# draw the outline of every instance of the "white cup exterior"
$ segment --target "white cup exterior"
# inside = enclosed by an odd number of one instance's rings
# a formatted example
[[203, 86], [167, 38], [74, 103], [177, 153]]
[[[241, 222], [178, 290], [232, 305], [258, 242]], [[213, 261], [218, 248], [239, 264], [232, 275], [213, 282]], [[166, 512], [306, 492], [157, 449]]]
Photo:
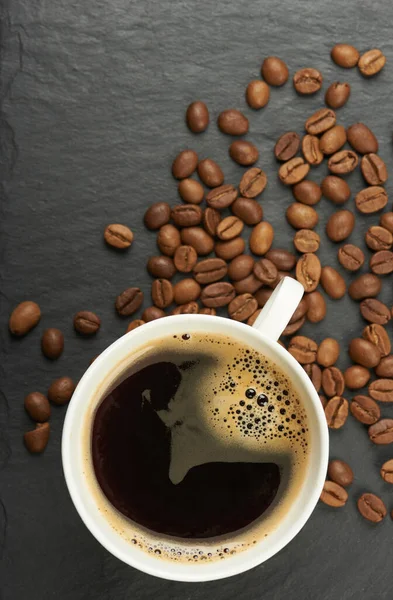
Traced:
[[[318, 394], [304, 370], [290, 354], [276, 341], [293, 313], [303, 293], [303, 289], [296, 281], [286, 278], [277, 288], [255, 323], [253, 327], [225, 318], [206, 315], [182, 315], [166, 317], [146, 324], [121, 337], [103, 352], [87, 370], [77, 387], [69, 405], [64, 425], [62, 443], [62, 460], [66, 482], [73, 502], [80, 516], [89, 530], [104, 547], [115, 556], [126, 563], [149, 574], [171, 580], [197, 582], [219, 579], [241, 573], [262, 563], [280, 551], [302, 528], [310, 516], [318, 500], [325, 480], [328, 458], [328, 432], [325, 417]], [[113, 528], [105, 516], [98, 508], [96, 499], [86, 478], [82, 442], [87, 418], [93, 418], [92, 403], [99, 404], [99, 391], [106, 381], [116, 378], [116, 369], [130, 357], [130, 363], [136, 350], [147, 343], [185, 332], [189, 333], [202, 332], [227, 335], [262, 352], [282, 368], [300, 395], [308, 416], [311, 450], [304, 483], [286, 515], [280, 521], [272, 532], [247, 550], [218, 562], [195, 563], [184, 563], [167, 561], [146, 553], [126, 540]]]

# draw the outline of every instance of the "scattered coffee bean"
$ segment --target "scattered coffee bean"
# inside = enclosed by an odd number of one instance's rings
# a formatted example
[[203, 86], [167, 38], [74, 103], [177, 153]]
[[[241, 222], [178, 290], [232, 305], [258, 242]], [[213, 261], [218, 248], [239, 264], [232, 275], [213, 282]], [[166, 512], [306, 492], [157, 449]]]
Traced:
[[306, 297], [308, 309], [307, 314], [307, 320], [313, 323], [317, 323], [321, 321], [325, 318], [327, 310], [325, 300], [323, 296], [318, 290], [308, 293]]
[[296, 278], [303, 286], [306, 292], [311, 292], [315, 290], [318, 285], [321, 275], [321, 265], [317, 255], [310, 253], [306, 253], [301, 256], [298, 261], [296, 267]]
[[393, 483], [393, 459], [390, 459], [383, 464], [380, 470], [380, 473], [383, 480], [388, 483]]
[[198, 256], [195, 250], [192, 246], [186, 245], [181, 245], [176, 249], [174, 257], [174, 263], [177, 270], [182, 273], [188, 273], [192, 271], [198, 260]]
[[327, 397], [330, 398], [334, 396], [340, 396], [344, 393], [345, 385], [344, 377], [342, 373], [337, 367], [332, 366], [325, 368], [322, 372], [322, 387]]
[[134, 236], [131, 230], [127, 226], [120, 224], [111, 224], [106, 227], [104, 234], [104, 238], [107, 244], [118, 249], [125, 249], [131, 246]]
[[334, 365], [337, 361], [339, 357], [340, 351], [340, 347], [338, 341], [333, 338], [325, 338], [319, 345], [316, 359], [319, 365], [325, 367], [329, 367]]
[[173, 207], [171, 211], [171, 217], [173, 221], [177, 227], [187, 227], [199, 225], [201, 223], [203, 214], [200, 206], [191, 204], [181, 204]]
[[296, 229], [313, 229], [317, 225], [318, 221], [318, 214], [315, 209], [311, 206], [306, 205], [299, 202], [295, 202], [290, 205], [287, 209], [286, 213], [286, 217], [290, 225]]
[[32, 392], [27, 395], [24, 400], [24, 405], [25, 409], [33, 421], [41, 423], [49, 420], [51, 411], [50, 405], [47, 397], [39, 392]]
[[233, 283], [236, 293], [239, 295], [246, 293], [255, 294], [263, 285], [261, 281], [252, 273], [245, 278]]
[[287, 161], [291, 159], [295, 156], [298, 151], [300, 144], [300, 138], [296, 132], [291, 131], [285, 133], [280, 136], [275, 145], [274, 149], [274, 153], [277, 160], [283, 161]]
[[393, 212], [386, 212], [380, 216], [380, 225], [389, 231], [393, 234]]
[[234, 214], [246, 224], [250, 226], [255, 225], [261, 222], [263, 217], [263, 211], [261, 206], [254, 200], [246, 198], [239, 198], [232, 204], [231, 209]]
[[347, 129], [347, 139], [349, 143], [352, 147], [357, 153], [362, 154], [377, 153], [379, 145], [377, 139], [374, 134], [365, 124], [361, 123], [356, 123], [348, 128]]
[[232, 301], [235, 296], [235, 290], [232, 284], [225, 282], [217, 282], [219, 283], [214, 283], [207, 286], [202, 290], [201, 300], [204, 306], [216, 308], [228, 305]]
[[322, 180], [321, 186], [322, 194], [327, 198], [336, 204], [342, 204], [346, 202], [350, 197], [351, 191], [346, 181], [339, 177], [333, 175], [329, 175]]
[[313, 364], [305, 364], [304, 367], [305, 372], [306, 372], [314, 386], [318, 393], [321, 387], [321, 370], [319, 366], [315, 363], [311, 363]]
[[154, 256], [149, 258], [147, 265], [147, 269], [150, 274], [154, 277], [161, 278], [170, 279], [176, 274], [176, 269], [173, 261], [170, 257], [166, 256]]
[[390, 274], [393, 270], [393, 252], [386, 250], [381, 251], [377, 252], [371, 257], [370, 262], [370, 268], [373, 273], [377, 275], [385, 275]]
[[331, 108], [336, 109], [340, 108], [346, 104], [350, 96], [351, 90], [350, 84], [346, 82], [341, 83], [339, 82], [333, 82], [329, 87], [326, 92], [325, 97], [325, 101], [327, 105]]
[[229, 216], [225, 218], [218, 224], [216, 232], [217, 237], [222, 240], [230, 240], [239, 236], [243, 230], [244, 224], [238, 217], [234, 216]]
[[160, 251], [167, 256], [172, 257], [175, 253], [177, 247], [181, 245], [180, 233], [177, 228], [170, 224], [166, 224], [161, 227], [158, 232], [157, 237], [157, 245]]
[[199, 310], [199, 307], [197, 302], [193, 301], [186, 303], [176, 307], [172, 312], [172, 315], [185, 314], [198, 314]]
[[288, 79], [289, 75], [287, 66], [284, 61], [277, 57], [272, 56], [266, 58], [263, 62], [261, 69], [262, 76], [266, 82], [270, 85], [275, 87], [284, 85]]
[[348, 401], [344, 398], [340, 396], [333, 396], [328, 402], [325, 408], [325, 414], [327, 422], [329, 428], [334, 429], [338, 429], [342, 427], [345, 423], [347, 419], [348, 415]]
[[253, 270], [254, 274], [263, 284], [270, 285], [276, 281], [278, 274], [276, 266], [270, 260], [266, 258], [262, 258], [254, 264]]
[[358, 63], [360, 56], [358, 50], [354, 47], [350, 45], [346, 44], [336, 44], [333, 48], [331, 52], [331, 57], [334, 62], [339, 66], [343, 68], [351, 68], [355, 67]]
[[362, 334], [362, 337], [373, 344], [377, 347], [381, 355], [381, 357], [385, 357], [389, 355], [391, 350], [391, 344], [389, 336], [386, 330], [382, 325], [373, 323], [365, 327]]
[[30, 431], [24, 434], [24, 442], [27, 449], [30, 453], [42, 453], [45, 449], [49, 440], [50, 428], [49, 423], [37, 423], [35, 430]]
[[345, 385], [350, 389], [359, 389], [364, 387], [368, 382], [371, 376], [369, 371], [367, 368], [360, 365], [352, 365], [345, 370], [344, 375]]
[[43, 354], [48, 358], [53, 360], [59, 358], [63, 351], [64, 347], [64, 335], [59, 329], [55, 328], [49, 328], [44, 331], [41, 341], [41, 346]]
[[239, 186], [239, 190], [241, 194], [244, 198], [254, 198], [263, 192], [266, 186], [267, 182], [267, 178], [266, 173], [257, 167], [253, 167], [245, 172], [242, 177]]
[[323, 134], [319, 142], [319, 147], [322, 152], [326, 155], [330, 155], [336, 153], [346, 142], [346, 131], [344, 127], [340, 125], [336, 125], [330, 129]]
[[302, 253], [312, 253], [316, 252], [319, 248], [320, 244], [320, 237], [317, 233], [312, 230], [306, 229], [302, 229], [297, 231], [294, 239], [294, 245], [297, 250]]
[[323, 288], [326, 293], [333, 299], [340, 299], [345, 295], [346, 291], [346, 284], [344, 278], [333, 268], [329, 266], [322, 267], [320, 280]]
[[227, 275], [228, 269], [227, 265], [225, 261], [219, 258], [209, 258], [199, 262], [194, 268], [194, 276], [197, 282], [204, 285], [216, 282], [222, 279]]
[[99, 317], [94, 313], [90, 311], [79, 311], [74, 317], [73, 323], [76, 331], [81, 334], [86, 335], [90, 335], [94, 334], [99, 330], [101, 322]]
[[299, 363], [303, 365], [315, 362], [318, 348], [316, 342], [309, 338], [304, 336], [294, 336], [290, 341], [288, 347], [288, 351]]
[[323, 503], [331, 507], [336, 508], [341, 507], [345, 505], [348, 499], [348, 494], [344, 488], [340, 485], [332, 481], [325, 481], [325, 483], [321, 494], [320, 499]]
[[132, 321], [131, 321], [127, 327], [126, 333], [127, 333], [145, 324], [145, 321], [141, 319], [136, 319]]
[[335, 125], [336, 121], [336, 115], [334, 111], [330, 109], [326, 108], [322, 108], [317, 111], [312, 115], [308, 118], [305, 124], [305, 128], [308, 133], [312, 135], [318, 135], [326, 131]]
[[308, 306], [307, 300], [304, 296], [299, 303], [289, 322], [289, 323], [293, 323], [297, 321], [307, 314]]
[[115, 305], [117, 311], [119, 315], [124, 316], [129, 316], [134, 313], [139, 309], [142, 304], [143, 300], [143, 293], [138, 287], [132, 287], [125, 290], [116, 298]]
[[323, 409], [326, 407], [328, 401], [326, 397], [324, 395], [320, 394], [319, 397], [320, 400], [322, 405]]
[[164, 202], [157, 202], [149, 207], [146, 212], [144, 216], [144, 222], [146, 227], [151, 230], [156, 230], [167, 224], [169, 222], [171, 215], [171, 209], [168, 203]]
[[291, 185], [295, 184], [299, 182], [306, 177], [309, 171], [310, 167], [301, 157], [295, 157], [280, 166], [278, 174], [280, 179], [283, 184], [287, 185]]
[[358, 62], [358, 67], [363, 76], [367, 77], [371, 77], [380, 72], [386, 63], [386, 58], [384, 54], [378, 49], [373, 49], [364, 53], [360, 58]]
[[204, 195], [204, 189], [202, 185], [197, 181], [193, 179], [187, 178], [180, 181], [178, 185], [178, 191], [181, 198], [186, 202], [192, 204], [199, 204], [203, 201]]
[[208, 206], [218, 210], [221, 210], [229, 206], [237, 199], [238, 193], [232, 184], [227, 184], [213, 189], [207, 194], [206, 199]]
[[358, 509], [361, 515], [367, 520], [373, 523], [377, 523], [383, 520], [387, 513], [387, 510], [382, 500], [377, 496], [371, 493], [365, 493], [360, 496], [357, 502]]
[[9, 329], [12, 334], [17, 336], [21, 336], [25, 335], [39, 323], [41, 316], [41, 311], [39, 305], [32, 301], [24, 301], [19, 304], [12, 312], [9, 319]]
[[246, 100], [250, 107], [257, 110], [264, 107], [268, 103], [270, 96], [270, 89], [268, 85], [263, 81], [259, 80], [252, 80], [248, 85], [246, 89]]
[[224, 242], [218, 242], [214, 245], [214, 249], [217, 256], [227, 261], [231, 260], [237, 256], [244, 253], [245, 247], [245, 241], [239, 237], [232, 240]]
[[299, 94], [304, 95], [308, 95], [313, 94], [320, 90], [323, 80], [322, 74], [317, 70], [313, 68], [305, 68], [296, 72], [293, 78], [293, 83], [296, 90]]
[[271, 249], [267, 252], [265, 257], [275, 264], [278, 270], [287, 271], [291, 271], [294, 267], [296, 263], [296, 256], [292, 253], [284, 249], [280, 249]]
[[208, 126], [209, 122], [209, 113], [206, 104], [201, 101], [195, 101], [188, 106], [186, 113], [186, 121], [189, 128], [193, 133], [200, 133], [206, 130]]
[[393, 402], [393, 379], [385, 378], [381, 379], [377, 379], [370, 384], [368, 388], [369, 394], [373, 399], [382, 402]]
[[228, 267], [228, 274], [229, 278], [233, 281], [239, 281], [249, 276], [253, 271], [254, 266], [255, 262], [251, 256], [242, 254], [236, 257], [231, 261]]
[[379, 349], [373, 344], [367, 340], [360, 338], [354, 338], [349, 345], [349, 354], [352, 360], [356, 363], [368, 368], [374, 367], [380, 362], [381, 356]]
[[71, 378], [67, 377], [61, 377], [52, 382], [49, 388], [48, 393], [48, 399], [53, 403], [57, 405], [64, 405], [70, 401], [76, 386]]
[[393, 443], [393, 419], [381, 419], [374, 424], [369, 427], [368, 432], [369, 437], [372, 442], [378, 445], [385, 445]]
[[332, 214], [328, 221], [326, 225], [326, 231], [327, 235], [331, 241], [336, 242], [340, 242], [344, 240], [349, 237], [353, 230], [355, 225], [355, 216], [351, 211], [347, 210], [341, 210]]
[[361, 162], [361, 169], [363, 176], [365, 180], [369, 185], [376, 186], [383, 184], [387, 181], [388, 174], [385, 162], [376, 154], [367, 154], [362, 157]]
[[254, 226], [252, 230], [249, 241], [250, 248], [253, 254], [260, 256], [266, 254], [270, 248], [273, 242], [274, 236], [274, 231], [272, 225], [266, 221], [264, 221]]
[[204, 212], [203, 219], [203, 225], [206, 231], [210, 236], [214, 237], [216, 234], [217, 227], [221, 220], [221, 216], [220, 212], [216, 209], [209, 207], [207, 207]]
[[393, 236], [391, 232], [383, 227], [376, 225], [370, 226], [365, 235], [365, 240], [367, 245], [371, 250], [375, 251], [388, 250], [392, 247], [393, 243]]
[[166, 316], [164, 311], [161, 309], [155, 306], [150, 306], [145, 309], [142, 314], [142, 320], [146, 323]]
[[245, 321], [257, 310], [258, 306], [256, 299], [250, 293], [245, 293], [236, 297], [229, 303], [228, 308], [228, 312], [229, 316], [233, 319], [241, 322]]
[[186, 278], [176, 283], [173, 287], [173, 298], [176, 304], [185, 304], [194, 301], [198, 299], [201, 293], [201, 288], [198, 282], [191, 278]]
[[354, 479], [354, 475], [352, 470], [350, 466], [345, 462], [341, 460], [336, 459], [329, 461], [327, 473], [330, 479], [337, 484], [343, 487], [347, 487], [351, 485]]
[[353, 171], [358, 165], [359, 159], [356, 153], [350, 150], [343, 150], [334, 154], [329, 158], [328, 163], [328, 167], [331, 172], [335, 174], [347, 174]]
[[253, 326], [261, 311], [261, 309], [257, 309], [247, 320], [247, 324], [251, 326]]
[[169, 306], [173, 302], [174, 298], [174, 290], [172, 285], [169, 280], [163, 279], [157, 279], [152, 283], [151, 294], [153, 303], [159, 308], [163, 309]]
[[187, 178], [196, 170], [198, 163], [198, 157], [197, 153], [193, 150], [188, 149], [179, 153], [173, 162], [172, 167], [172, 172], [173, 176], [177, 179], [182, 179]]
[[224, 175], [220, 167], [216, 162], [211, 159], [207, 158], [199, 162], [197, 168], [198, 174], [203, 183], [208, 187], [213, 188], [218, 187], [222, 185], [224, 181]]
[[249, 126], [249, 122], [247, 118], [243, 113], [238, 110], [234, 109], [229, 109], [220, 113], [218, 117], [217, 123], [220, 130], [224, 133], [229, 135], [236, 136], [244, 135], [248, 132]]
[[320, 200], [322, 195], [322, 191], [319, 185], [313, 181], [309, 180], [304, 180], [293, 186], [292, 191], [294, 196], [296, 200], [304, 204], [309, 205], [313, 205], [317, 204]]
[[387, 194], [384, 188], [379, 186], [371, 186], [362, 190], [356, 195], [355, 200], [356, 206], [361, 213], [366, 214], [370, 214], [378, 211], [383, 209], [387, 205], [388, 198]]
[[305, 159], [311, 166], [316, 166], [322, 163], [324, 156], [320, 148], [320, 139], [316, 136], [307, 134], [303, 137], [302, 142], [302, 151]]
[[177, 245], [183, 244], [192, 246], [196, 251], [199, 256], [203, 256], [211, 253], [214, 247], [214, 240], [206, 231], [199, 227], [189, 227], [182, 230], [180, 235], [181, 237], [181, 242]]
[[204, 307], [199, 310], [199, 314], [202, 314], [211, 316], [215, 316], [216, 314], [216, 310], [213, 308]]
[[306, 320], [306, 317], [302, 317], [297, 321], [293, 323], [289, 323], [282, 333], [283, 336], [291, 336], [298, 331], [299, 331], [304, 324]]
[[390, 356], [383, 357], [378, 365], [375, 369], [375, 372], [378, 377], [385, 378], [389, 378], [393, 379], [393, 355], [388, 355]]
[[350, 409], [353, 416], [360, 422], [367, 425], [371, 425], [377, 422], [380, 418], [380, 409], [377, 403], [369, 397], [364, 395], [356, 395], [353, 399], [350, 405]]
[[259, 153], [257, 147], [250, 142], [243, 140], [239, 140], [232, 142], [229, 148], [229, 153], [231, 158], [237, 163], [244, 166], [249, 166], [253, 164], [257, 161], [259, 157]]
[[382, 285], [381, 281], [375, 274], [366, 273], [361, 275], [350, 284], [348, 290], [350, 297], [354, 300], [360, 300], [377, 296], [380, 293]]
[[359, 269], [364, 264], [365, 258], [363, 251], [358, 247], [352, 244], [346, 244], [338, 250], [338, 259], [341, 265], [346, 269], [350, 271], [355, 271]]

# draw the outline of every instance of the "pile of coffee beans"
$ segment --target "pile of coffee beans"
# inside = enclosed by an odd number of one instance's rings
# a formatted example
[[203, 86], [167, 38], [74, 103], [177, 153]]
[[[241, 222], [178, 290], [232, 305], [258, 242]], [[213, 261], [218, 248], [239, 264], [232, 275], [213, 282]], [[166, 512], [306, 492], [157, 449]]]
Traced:
[[[341, 123], [336, 112], [350, 100], [350, 83], [334, 81], [327, 87], [324, 106], [315, 112], [304, 116], [304, 132], [284, 131], [274, 145], [278, 178], [294, 195], [284, 215], [294, 231], [292, 248], [274, 247], [275, 230], [265, 217], [260, 201], [268, 182], [268, 174], [258, 165], [259, 149], [245, 138], [250, 128], [250, 121], [240, 109], [228, 108], [217, 115], [217, 126], [224, 136], [229, 136], [228, 153], [232, 160], [245, 168], [240, 181], [227, 183], [217, 158], [201, 157], [191, 147], [181, 150], [172, 162], [172, 174], [177, 183], [178, 201], [171, 204], [161, 200], [148, 207], [144, 216], [145, 227], [156, 235], [158, 253], [148, 258], [147, 269], [152, 278], [151, 300], [144, 305], [144, 294], [137, 285], [123, 290], [114, 300], [115, 309], [121, 317], [136, 317], [127, 324], [127, 332], [166, 315], [177, 314], [215, 314], [224, 310], [230, 318], [252, 325], [279, 282], [286, 276], [295, 277], [304, 287], [305, 295], [283, 333], [282, 343], [304, 368], [318, 391], [330, 430], [341, 429], [351, 417], [367, 427], [371, 444], [393, 444], [393, 419], [383, 418], [380, 408], [393, 401], [393, 355], [386, 327], [393, 316], [392, 308], [378, 300], [383, 278], [393, 272], [393, 212], [386, 212], [366, 231], [365, 242], [372, 253], [368, 271], [356, 277], [350, 284], [333, 266], [321, 263], [317, 253], [322, 242], [315, 228], [319, 220], [317, 206], [323, 197], [338, 207], [326, 224], [326, 237], [338, 245], [337, 261], [349, 273], [356, 273], [367, 261], [362, 249], [347, 241], [356, 226], [355, 212], [343, 207], [353, 194], [344, 176], [359, 168], [366, 183], [355, 197], [356, 210], [363, 215], [376, 214], [386, 207], [388, 198], [384, 185], [388, 177], [387, 166], [378, 153], [379, 145], [376, 136], [364, 123]], [[327, 305], [322, 291], [334, 301], [348, 294], [357, 304], [367, 325], [350, 343], [348, 352], [353, 364], [343, 372], [336, 366], [342, 349], [334, 338], [326, 338], [319, 343], [298, 333], [305, 323], [318, 323], [327, 316]], [[25, 398], [25, 408], [37, 427], [25, 434], [25, 443], [30, 452], [43, 452], [49, 437], [50, 403], [64, 405], [70, 400], [75, 386], [71, 379], [63, 377], [52, 383], [46, 396], [37, 391]], [[265, 59], [261, 67], [262, 79], [251, 80], [245, 91], [246, 102], [254, 110], [262, 110], [270, 102], [270, 88], [285, 86], [290, 76], [286, 63], [280, 58], [272, 56]], [[377, 74], [385, 66], [386, 58], [378, 48], [361, 53], [353, 46], [338, 43], [331, 51], [331, 58], [341, 69], [357, 68], [367, 78]], [[345, 505], [354, 475], [349, 465], [341, 460], [331, 460], [321, 500], [335, 508]], [[17, 336], [25, 335], [40, 321], [41, 311], [37, 304], [27, 300], [14, 309], [9, 322], [10, 331]], [[324, 85], [323, 73], [313, 68], [304, 68], [293, 74], [292, 83], [298, 95], [316, 95]], [[195, 101], [186, 109], [185, 120], [190, 130], [197, 136], [211, 127], [211, 116], [205, 102]], [[129, 252], [135, 234], [125, 224], [109, 224], [104, 231], [105, 242], [120, 252]], [[365, 493], [358, 500], [358, 508], [363, 517], [376, 523], [382, 520], [387, 512], [384, 503], [372, 493]], [[100, 328], [101, 320], [93, 311], [81, 310], [73, 318], [75, 331], [82, 336], [94, 335]], [[47, 329], [42, 338], [42, 352], [55, 361], [64, 349], [63, 333], [56, 329]], [[310, 170], [326, 160], [329, 174], [318, 183], [307, 178]], [[381, 476], [386, 483], [393, 483], [393, 462], [392, 458], [381, 466]], [[367, 386], [367, 395], [358, 392]]]

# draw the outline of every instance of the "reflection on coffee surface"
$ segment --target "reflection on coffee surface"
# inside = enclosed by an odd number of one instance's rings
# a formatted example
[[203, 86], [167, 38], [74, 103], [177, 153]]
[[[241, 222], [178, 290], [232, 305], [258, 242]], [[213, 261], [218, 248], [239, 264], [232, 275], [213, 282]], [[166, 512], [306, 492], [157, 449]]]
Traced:
[[[197, 540], [210, 541], [220, 535], [234, 541], [240, 530], [246, 536], [241, 544], [224, 550], [232, 553], [263, 537], [263, 514], [275, 500], [282, 504], [281, 496], [296, 495], [308, 459], [308, 431], [306, 414], [296, 393], [279, 367], [266, 357], [228, 337], [205, 334], [184, 334], [165, 338], [155, 345], [149, 345], [118, 384], [103, 400], [96, 412], [91, 437], [93, 467], [98, 484], [108, 500], [122, 515], [159, 536], [188, 540], [193, 543]], [[169, 553], [169, 545], [164, 543], [149, 548], [157, 553]]]

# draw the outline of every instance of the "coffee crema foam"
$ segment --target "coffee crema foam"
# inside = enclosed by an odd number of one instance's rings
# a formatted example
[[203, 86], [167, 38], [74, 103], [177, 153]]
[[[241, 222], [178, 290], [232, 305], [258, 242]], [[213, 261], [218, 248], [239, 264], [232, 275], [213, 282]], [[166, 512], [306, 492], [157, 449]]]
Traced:
[[[149, 343], [124, 361], [121, 373], [93, 399], [90, 413], [86, 418], [85, 436], [83, 443], [87, 479], [100, 511], [115, 531], [131, 544], [147, 553], [166, 560], [188, 563], [204, 563], [224, 559], [252, 547], [271, 533], [286, 514], [299, 493], [305, 477], [309, 455], [309, 436], [307, 415], [298, 395], [279, 366], [259, 352], [227, 336], [192, 333], [166, 337], [155, 344]], [[281, 482], [276, 498], [266, 511], [248, 526], [223, 536], [199, 539], [176, 538], [154, 532], [128, 519], [111, 504], [103, 492], [95, 476], [91, 448], [94, 418], [101, 401], [122, 382], [145, 367], [165, 360], [175, 364], [182, 373], [182, 380], [175, 394], [166, 408], [155, 412], [171, 433], [171, 455], [169, 478], [175, 484], [181, 482], [192, 467], [212, 462], [276, 463], [280, 468]], [[148, 388], [143, 394], [143, 401], [150, 402]]]

